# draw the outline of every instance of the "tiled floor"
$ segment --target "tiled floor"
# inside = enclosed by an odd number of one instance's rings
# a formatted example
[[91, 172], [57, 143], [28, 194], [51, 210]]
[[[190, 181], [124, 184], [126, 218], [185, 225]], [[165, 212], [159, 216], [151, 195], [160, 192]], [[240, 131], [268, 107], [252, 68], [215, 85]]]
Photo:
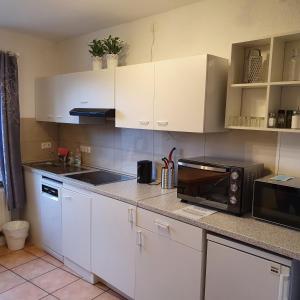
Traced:
[[69, 300], [112, 300], [125, 299], [114, 292], [102, 283], [98, 283], [94, 285], [90, 284], [83, 280], [70, 269], [62, 264], [61, 262], [34, 246], [27, 246], [22, 250], [12, 252], [3, 247], [0, 247], [0, 300], [35, 300], [39, 299], [48, 300], [56, 299]]

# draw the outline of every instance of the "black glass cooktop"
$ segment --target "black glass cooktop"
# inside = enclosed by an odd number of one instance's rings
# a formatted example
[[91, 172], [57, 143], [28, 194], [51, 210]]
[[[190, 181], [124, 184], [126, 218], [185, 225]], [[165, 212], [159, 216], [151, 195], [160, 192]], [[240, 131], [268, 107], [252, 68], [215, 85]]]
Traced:
[[66, 177], [74, 179], [88, 183], [97, 186], [95, 185], [100, 185], [110, 183], [117, 182], [134, 179], [134, 177], [117, 173], [112, 172], [103, 170], [102, 170], [97, 171], [70, 175], [66, 175]]

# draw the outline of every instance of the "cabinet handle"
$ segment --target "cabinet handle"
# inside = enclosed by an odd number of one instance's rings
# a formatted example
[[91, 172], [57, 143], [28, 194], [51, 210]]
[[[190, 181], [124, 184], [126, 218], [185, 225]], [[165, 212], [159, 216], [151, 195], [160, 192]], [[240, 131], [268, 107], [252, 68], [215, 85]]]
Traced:
[[90, 101], [84, 100], [79, 102], [82, 104], [86, 104]]
[[149, 125], [149, 123], [151, 122], [147, 121], [140, 120], [139, 123], [140, 125], [144, 125], [145, 126]]
[[142, 247], [142, 232], [143, 231], [139, 230], [135, 233], [137, 233], [136, 242], [137, 246]]
[[289, 285], [288, 283], [289, 279], [289, 275], [285, 274], [281, 274], [280, 277], [279, 283], [279, 287], [278, 300], [288, 300], [289, 292]]
[[56, 118], [60, 118], [59, 119], [64, 117], [62, 116], [56, 116]]
[[63, 200], [67, 200], [68, 201], [72, 200], [72, 197], [70, 196], [65, 196], [64, 195]]
[[161, 230], [168, 232], [169, 232], [170, 228], [169, 229], [169, 224], [164, 222], [158, 221], [160, 220], [155, 220], [154, 222], [158, 229]]
[[168, 125], [168, 121], [157, 121], [157, 125], [160, 126], [167, 126]]
[[128, 222], [133, 224], [134, 222], [134, 209], [132, 208], [128, 208]]

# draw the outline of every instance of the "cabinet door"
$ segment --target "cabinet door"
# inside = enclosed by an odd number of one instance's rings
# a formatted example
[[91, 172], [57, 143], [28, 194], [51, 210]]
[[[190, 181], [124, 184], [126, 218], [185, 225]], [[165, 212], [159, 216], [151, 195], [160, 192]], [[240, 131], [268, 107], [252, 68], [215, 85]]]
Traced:
[[201, 265], [202, 253], [179, 243], [173, 241], [163, 236], [156, 233], [138, 228], [137, 236], [136, 267], [136, 281], [135, 300], [180, 300], [184, 299], [195, 300], [200, 300], [201, 282]]
[[134, 299], [135, 262], [135, 219], [136, 211], [134, 206], [103, 196], [97, 196], [92, 203], [92, 272], [130, 297]]
[[74, 73], [74, 86], [76, 83], [76, 89], [79, 91], [74, 104], [74, 98], [73, 101], [74, 107], [79, 108], [114, 108], [114, 70], [103, 69], [105, 70], [81, 72]]
[[205, 283], [205, 300], [267, 300], [281, 299], [288, 300], [288, 280], [289, 268], [280, 265], [271, 261], [213, 242], [208, 241], [207, 252], [206, 285]]
[[25, 179], [25, 183], [26, 197], [27, 200], [25, 208], [24, 217], [25, 220], [29, 221], [30, 225], [30, 238], [33, 243], [38, 246], [42, 247], [42, 238], [43, 238], [42, 234], [43, 220], [41, 214], [41, 203], [40, 199], [41, 191], [41, 175], [27, 170], [25, 170], [24, 175]]
[[72, 73], [70, 74], [65, 74], [56, 76], [57, 78], [57, 90], [58, 88], [57, 96], [55, 100], [56, 105], [55, 106], [55, 112], [56, 122], [61, 123], [68, 123], [75, 124], [79, 123], [79, 116], [71, 116], [69, 113], [71, 109], [77, 107], [76, 101], [79, 97], [81, 83], [78, 77], [77, 73]]
[[203, 132], [204, 122], [204, 109], [205, 97], [206, 75], [206, 65], [207, 57], [204, 55], [178, 59], [155, 62], [155, 90], [154, 113], [154, 128], [158, 130], [196, 132]]
[[142, 64], [116, 68], [116, 127], [138, 128], [143, 129], [153, 129], [153, 111], [154, 89], [154, 63], [148, 63]]
[[63, 241], [63, 252], [65, 257], [66, 257], [78, 265], [89, 271], [90, 271], [90, 223], [91, 197], [87, 195], [65, 189], [63, 189], [62, 208]]

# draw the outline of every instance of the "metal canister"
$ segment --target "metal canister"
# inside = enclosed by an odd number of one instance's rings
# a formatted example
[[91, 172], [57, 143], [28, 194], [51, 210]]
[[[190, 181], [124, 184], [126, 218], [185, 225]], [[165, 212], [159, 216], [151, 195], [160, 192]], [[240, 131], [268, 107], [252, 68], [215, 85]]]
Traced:
[[170, 189], [174, 188], [175, 175], [174, 168], [162, 168], [161, 175], [161, 188], [164, 189]]
[[250, 83], [259, 82], [262, 80], [262, 72], [263, 60], [260, 49], [251, 49], [249, 52], [248, 60], [246, 68], [245, 81]]

